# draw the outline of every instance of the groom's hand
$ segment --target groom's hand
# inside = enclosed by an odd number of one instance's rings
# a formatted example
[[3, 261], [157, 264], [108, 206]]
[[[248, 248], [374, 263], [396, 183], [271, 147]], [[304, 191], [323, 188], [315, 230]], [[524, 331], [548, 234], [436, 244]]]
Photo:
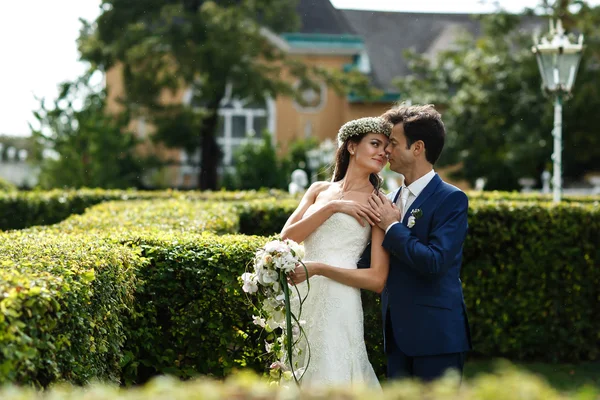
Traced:
[[389, 225], [400, 220], [400, 211], [393, 202], [391, 202], [383, 193], [379, 192], [372, 194], [369, 200], [369, 204], [373, 211], [379, 214], [380, 218], [377, 224], [381, 229], [385, 231]]

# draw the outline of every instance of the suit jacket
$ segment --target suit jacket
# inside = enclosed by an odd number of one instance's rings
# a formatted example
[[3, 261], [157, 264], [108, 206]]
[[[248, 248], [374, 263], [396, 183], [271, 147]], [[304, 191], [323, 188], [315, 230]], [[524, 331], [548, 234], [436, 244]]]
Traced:
[[[386, 285], [381, 297], [382, 314], [384, 326], [384, 342], [389, 339], [385, 337], [387, 313], [390, 313], [393, 335], [397, 345], [407, 356], [423, 356], [462, 352], [471, 349], [470, 334], [460, 278], [463, 244], [467, 231], [468, 198], [463, 191], [442, 181], [436, 174], [406, 212], [401, 223], [393, 225], [385, 235], [383, 246], [390, 254], [390, 269]], [[422, 210], [411, 229], [407, 226], [412, 210]], [[359, 262], [359, 267], [367, 267], [370, 256], [370, 245]], [[393, 200], [397, 200], [400, 190], [395, 193]]]

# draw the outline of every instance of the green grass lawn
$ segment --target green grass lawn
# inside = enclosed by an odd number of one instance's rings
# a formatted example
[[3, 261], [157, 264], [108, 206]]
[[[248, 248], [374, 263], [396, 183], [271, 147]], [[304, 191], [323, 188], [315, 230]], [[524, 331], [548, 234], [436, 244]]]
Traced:
[[[590, 385], [600, 391], [600, 362], [591, 362], [579, 364], [557, 364], [532, 362], [532, 363], [519, 362], [513, 363], [516, 367], [543, 377], [552, 386], [556, 389], [562, 391], [575, 391], [586, 385]], [[465, 366], [464, 375], [467, 380], [481, 373], [490, 373], [496, 370], [497, 368], [505, 360], [471, 360], [467, 359]]]

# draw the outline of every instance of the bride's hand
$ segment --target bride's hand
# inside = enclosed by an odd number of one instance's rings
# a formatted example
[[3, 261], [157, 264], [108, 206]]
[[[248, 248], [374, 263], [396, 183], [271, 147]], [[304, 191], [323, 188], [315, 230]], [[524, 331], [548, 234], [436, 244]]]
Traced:
[[335, 210], [352, 216], [357, 219], [361, 226], [365, 226], [363, 219], [367, 220], [368, 223], [373, 226], [380, 221], [380, 216], [368, 205], [362, 204], [355, 201], [349, 200], [334, 200]]
[[316, 263], [308, 261], [304, 262], [304, 266], [300, 265], [296, 266], [295, 270], [289, 273], [288, 278], [288, 282], [291, 284], [298, 284], [305, 281], [311, 276], [315, 275], [314, 270], [316, 267]]

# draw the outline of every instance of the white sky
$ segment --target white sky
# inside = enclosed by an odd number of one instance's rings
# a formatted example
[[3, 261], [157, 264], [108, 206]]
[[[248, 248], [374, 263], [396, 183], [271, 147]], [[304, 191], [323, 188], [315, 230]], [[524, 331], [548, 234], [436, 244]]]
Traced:
[[[27, 122], [33, 121], [32, 111], [38, 110], [38, 103], [33, 96], [44, 97], [49, 102], [57, 96], [57, 85], [66, 80], [72, 80], [81, 75], [87, 66], [79, 62], [76, 41], [80, 27], [79, 17], [92, 21], [99, 13], [100, 0], [20, 0], [16, 1], [0, 0], [0, 134], [17, 135], [29, 135], [29, 128]], [[483, 3], [479, 0], [420, 0], [331, 0], [332, 4], [339, 8], [385, 10], [389, 11], [481, 13], [494, 11], [496, 8], [490, 0]], [[508, 11], [518, 12], [525, 6], [533, 7], [538, 4], [538, 0], [501, 0], [500, 5]], [[600, 0], [596, 0], [591, 2], [597, 4]]]

